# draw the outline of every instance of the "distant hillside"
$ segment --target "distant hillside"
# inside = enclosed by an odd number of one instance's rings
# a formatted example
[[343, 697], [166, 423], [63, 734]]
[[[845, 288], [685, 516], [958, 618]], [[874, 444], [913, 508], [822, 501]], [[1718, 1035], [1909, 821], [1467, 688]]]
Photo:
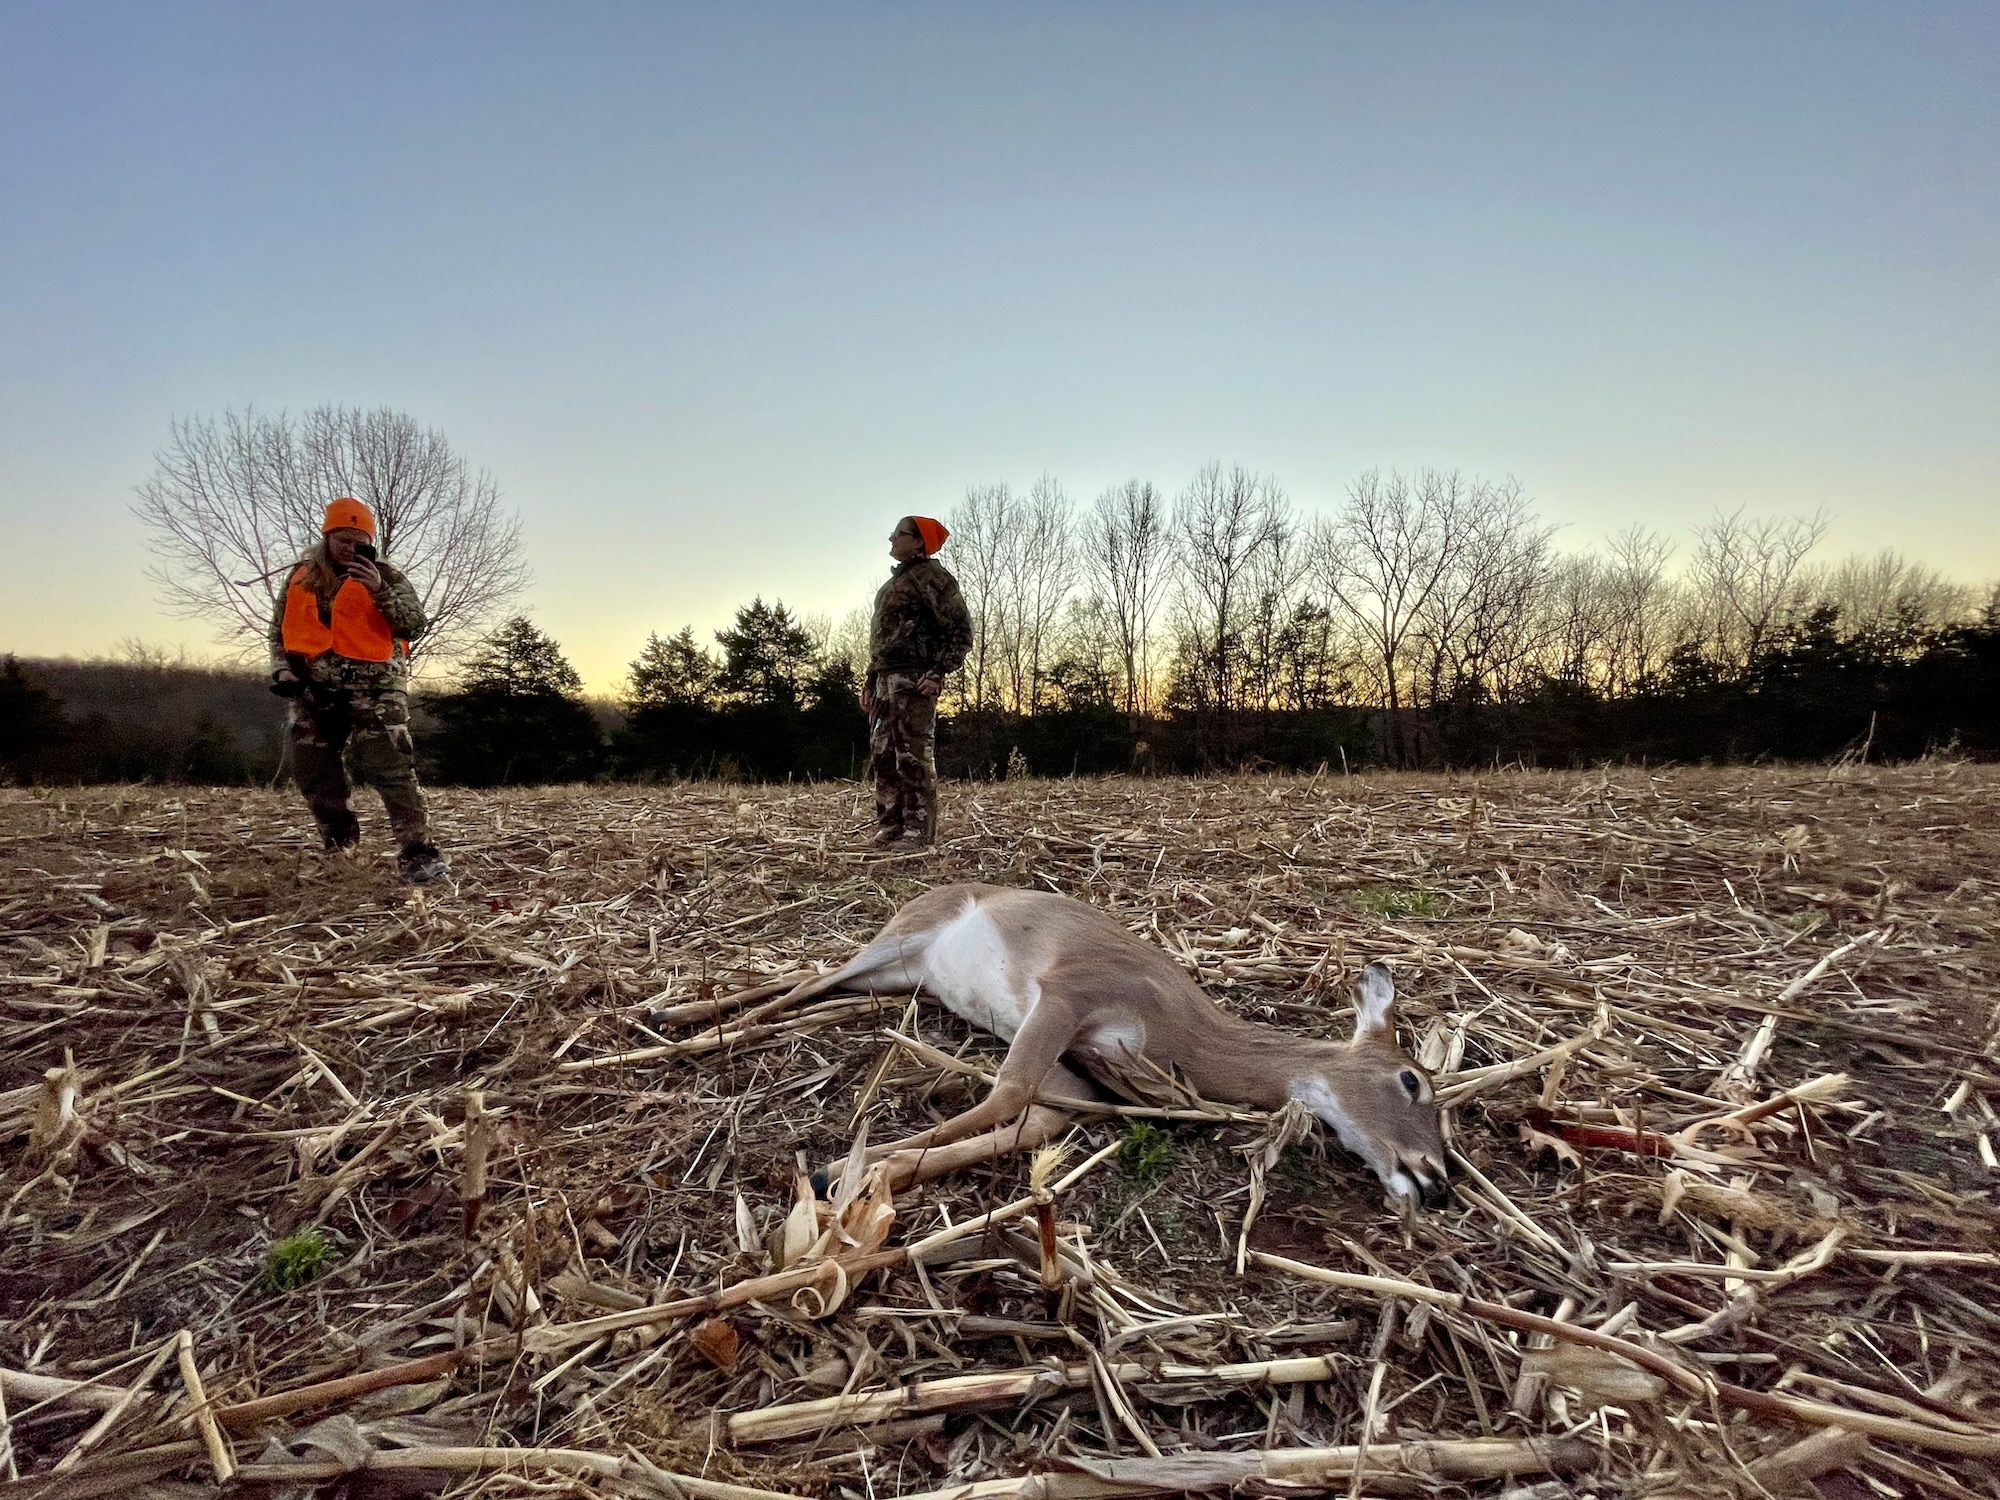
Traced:
[[[285, 709], [260, 673], [238, 668], [128, 661], [14, 658], [0, 655], [0, 781], [85, 782], [145, 781], [232, 784], [272, 781], [283, 771]], [[603, 735], [622, 729], [624, 716], [612, 701], [592, 698], [588, 703]], [[435, 737], [436, 727], [423, 694], [413, 698], [413, 724], [421, 750]]]
[[31, 780], [241, 782], [272, 779], [281, 765], [283, 711], [260, 675], [237, 669], [125, 661], [21, 660], [9, 673], [10, 698], [37, 701], [38, 715], [15, 710], [24, 723], [9, 736], [20, 742], [7, 757], [15, 774]]

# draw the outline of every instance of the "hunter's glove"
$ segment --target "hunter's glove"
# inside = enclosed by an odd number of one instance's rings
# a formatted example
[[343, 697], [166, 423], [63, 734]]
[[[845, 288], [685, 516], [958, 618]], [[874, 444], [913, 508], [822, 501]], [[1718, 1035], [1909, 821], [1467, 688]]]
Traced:
[[282, 698], [296, 698], [305, 692], [307, 685], [288, 669], [280, 669], [273, 672], [269, 690]]

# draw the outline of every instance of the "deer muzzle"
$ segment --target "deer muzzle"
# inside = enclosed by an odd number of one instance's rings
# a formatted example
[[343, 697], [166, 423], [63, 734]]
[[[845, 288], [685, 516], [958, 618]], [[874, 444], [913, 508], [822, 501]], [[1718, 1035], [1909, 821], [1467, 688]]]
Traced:
[[1448, 1168], [1441, 1161], [1429, 1156], [1405, 1156], [1400, 1161], [1402, 1174], [1408, 1181], [1415, 1195], [1425, 1208], [1434, 1210], [1446, 1207], [1454, 1201], [1454, 1194], [1449, 1181]]

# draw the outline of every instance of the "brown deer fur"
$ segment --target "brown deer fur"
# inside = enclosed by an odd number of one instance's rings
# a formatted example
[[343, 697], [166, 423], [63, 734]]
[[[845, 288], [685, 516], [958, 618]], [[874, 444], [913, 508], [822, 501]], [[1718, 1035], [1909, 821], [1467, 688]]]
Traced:
[[948, 1122], [870, 1152], [871, 1159], [890, 1158], [895, 1185], [926, 1181], [974, 1162], [1038, 1145], [1067, 1122], [1061, 1101], [1090, 1099], [1090, 1087], [1064, 1059], [1121, 1097], [1147, 1103], [1148, 1087], [1174, 1071], [1205, 1098], [1271, 1110], [1295, 1098], [1368, 1164], [1402, 1206], [1448, 1200], [1446, 1156], [1429, 1079], [1396, 1045], [1393, 982], [1380, 964], [1364, 970], [1358, 986], [1355, 1034], [1347, 1042], [1318, 1041], [1232, 1016], [1218, 1007], [1172, 959], [1093, 907], [1051, 892], [954, 884], [914, 898], [850, 962], [791, 991], [793, 1001], [841, 990], [925, 991], [962, 1017], [1010, 1042], [989, 1097]]

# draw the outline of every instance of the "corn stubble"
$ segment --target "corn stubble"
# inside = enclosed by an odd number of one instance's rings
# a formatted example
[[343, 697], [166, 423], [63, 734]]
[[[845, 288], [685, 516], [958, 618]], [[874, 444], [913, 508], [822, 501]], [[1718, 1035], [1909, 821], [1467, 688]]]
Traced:
[[[322, 1484], [365, 1465], [489, 1494], [913, 1495], [1093, 1497], [1270, 1484], [1362, 1494], [1567, 1481], [1605, 1494], [1779, 1494], [1844, 1469], [1882, 1491], [1988, 1494], [2000, 1442], [2000, 1320], [1985, 1289], [1999, 1277], [2000, 771], [1944, 761], [1906, 767], [1059, 782], [948, 787], [943, 842], [918, 871], [846, 842], [871, 811], [856, 786], [604, 788], [437, 794], [457, 886], [409, 893], [384, 858], [328, 862], [308, 850], [291, 800], [266, 793], [126, 788], [0, 791], [0, 1474], [67, 1495], [185, 1493], [185, 1483]], [[1306, 1121], [1200, 1108], [1081, 1117], [1062, 1157], [1019, 1158], [894, 1199], [851, 1150], [954, 1113], [986, 1086], [1001, 1046], [910, 996], [863, 996], [777, 1012], [780, 981], [847, 954], [923, 881], [1041, 882], [1100, 905], [1189, 968], [1225, 1006], [1314, 1035], [1345, 1036], [1347, 983], [1370, 960], [1396, 967], [1409, 1043], [1435, 1075], [1459, 1162], [1457, 1207], [1402, 1223], [1366, 1173]], [[813, 1194], [811, 1170], [845, 1165], [830, 1200]]]

